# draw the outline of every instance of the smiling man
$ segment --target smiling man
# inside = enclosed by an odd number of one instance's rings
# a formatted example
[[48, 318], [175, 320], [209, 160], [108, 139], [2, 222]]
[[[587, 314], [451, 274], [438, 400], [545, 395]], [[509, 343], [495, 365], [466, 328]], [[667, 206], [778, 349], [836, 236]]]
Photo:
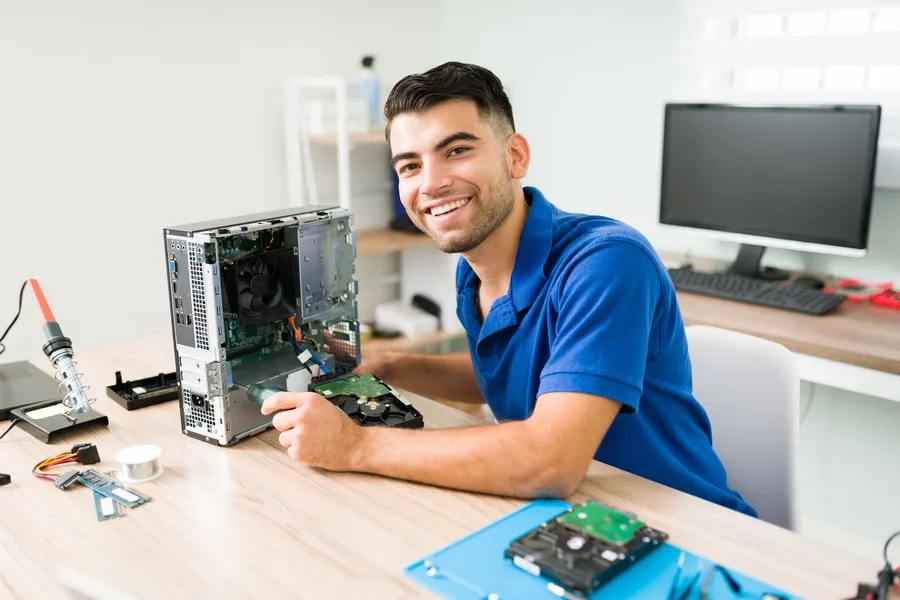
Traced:
[[472, 427], [416, 430], [360, 427], [315, 393], [281, 393], [269, 399], [261, 410], [267, 414], [283, 408], [272, 420], [291, 459], [332, 470], [362, 471], [453, 488], [520, 497], [567, 496], [580, 486], [592, 458], [755, 517], [757, 513], [727, 486], [726, 473], [712, 447], [709, 419], [692, 395], [691, 370], [684, 327], [670, 279], [648, 241], [634, 229], [610, 218], [565, 212], [546, 199], [538, 189], [521, 185], [529, 167], [530, 146], [516, 129], [512, 109], [500, 81], [488, 70], [474, 65], [447, 63], [427, 72], [406, 77], [394, 87], [384, 107], [393, 166], [399, 177], [401, 198], [411, 219], [443, 252], [461, 254], [457, 272], [458, 313], [467, 333], [470, 352], [458, 355], [385, 354], [359, 367], [409, 392], [466, 402], [487, 402], [499, 423]]

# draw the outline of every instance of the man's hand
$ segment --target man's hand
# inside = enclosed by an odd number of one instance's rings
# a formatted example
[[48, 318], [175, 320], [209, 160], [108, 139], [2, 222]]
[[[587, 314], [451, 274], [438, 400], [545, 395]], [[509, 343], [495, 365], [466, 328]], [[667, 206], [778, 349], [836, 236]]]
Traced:
[[467, 352], [442, 355], [434, 355], [389, 351], [367, 355], [354, 372], [358, 374], [370, 373], [389, 384], [404, 391], [431, 398], [435, 398], [473, 404], [482, 404], [484, 400], [476, 378], [471, 357]]
[[364, 358], [361, 364], [354, 369], [354, 373], [359, 374], [371, 374], [387, 382], [392, 378], [391, 369], [399, 353], [390, 352], [384, 352], [376, 353], [372, 356], [368, 356]]
[[268, 398], [262, 406], [261, 411], [265, 416], [281, 410], [273, 418], [273, 426], [280, 431], [279, 441], [291, 459], [313, 467], [318, 467], [334, 471], [348, 470], [353, 462], [353, 455], [359, 446], [362, 435], [362, 427], [354, 422], [339, 409], [319, 394], [309, 392], [299, 393], [281, 392]]

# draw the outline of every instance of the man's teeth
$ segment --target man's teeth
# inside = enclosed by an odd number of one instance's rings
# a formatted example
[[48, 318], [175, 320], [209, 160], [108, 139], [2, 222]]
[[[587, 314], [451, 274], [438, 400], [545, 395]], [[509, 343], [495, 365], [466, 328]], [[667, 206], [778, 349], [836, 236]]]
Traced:
[[468, 202], [470, 198], [465, 198], [447, 204], [432, 208], [431, 213], [432, 215], [437, 216], [445, 213], [460, 207], [464, 205]]

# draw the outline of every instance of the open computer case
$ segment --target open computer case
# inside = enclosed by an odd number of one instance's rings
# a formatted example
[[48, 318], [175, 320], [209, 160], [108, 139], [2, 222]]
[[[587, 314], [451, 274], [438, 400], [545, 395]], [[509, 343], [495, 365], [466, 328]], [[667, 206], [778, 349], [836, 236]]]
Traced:
[[271, 427], [271, 416], [262, 415], [258, 404], [248, 399], [247, 388], [253, 383], [304, 392], [316, 375], [297, 360], [305, 349], [312, 353], [323, 371], [334, 376], [350, 373], [360, 362], [360, 346], [355, 267], [356, 250], [351, 211], [337, 207], [312, 206], [259, 213], [234, 218], [164, 228], [164, 236], [172, 330], [180, 392], [181, 427], [184, 434], [213, 444], [228, 446]]

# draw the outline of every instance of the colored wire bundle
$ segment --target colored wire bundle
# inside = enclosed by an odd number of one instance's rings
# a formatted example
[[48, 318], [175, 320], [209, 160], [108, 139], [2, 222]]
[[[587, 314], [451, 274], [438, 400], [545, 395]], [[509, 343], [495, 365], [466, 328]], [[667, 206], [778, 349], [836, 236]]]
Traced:
[[35, 465], [32, 471], [37, 477], [55, 482], [63, 474], [50, 472], [45, 469], [53, 468], [61, 465], [78, 463], [79, 461], [77, 452], [69, 450], [48, 458]]
[[315, 348], [316, 352], [321, 352], [320, 347], [318, 341], [311, 337], [304, 338], [301, 332], [295, 324], [294, 317], [292, 316], [288, 318], [288, 322], [291, 328], [291, 331], [293, 335], [293, 339], [296, 343], [301, 341], [311, 343]]

